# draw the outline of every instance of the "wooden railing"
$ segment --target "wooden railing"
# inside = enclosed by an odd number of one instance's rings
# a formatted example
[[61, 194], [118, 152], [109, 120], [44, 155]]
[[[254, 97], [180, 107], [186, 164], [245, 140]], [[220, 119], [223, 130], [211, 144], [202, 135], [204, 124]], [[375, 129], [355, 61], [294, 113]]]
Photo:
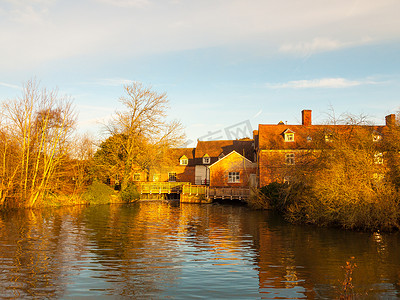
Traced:
[[180, 182], [143, 182], [141, 183], [140, 184], [140, 193], [143, 194], [164, 194], [175, 193], [179, 193], [182, 191], [182, 187], [190, 183]]
[[207, 197], [217, 199], [215, 198], [223, 199], [227, 198], [234, 199], [240, 199], [238, 200], [246, 199], [249, 197], [250, 193], [250, 189], [248, 188], [243, 188], [235, 187], [237, 188], [220, 187], [222, 188], [214, 187], [210, 187], [208, 191], [208, 193]]
[[182, 194], [195, 195], [205, 195], [207, 192], [207, 186], [196, 185], [186, 184], [188, 185], [184, 185], [182, 190]]
[[201, 195], [208, 199], [235, 199], [244, 200], [248, 198], [250, 194], [250, 188], [232, 187], [209, 187], [202, 185], [193, 185], [189, 183], [185, 182], [141, 182], [140, 185], [140, 194], [168, 194], [173, 193], [198, 196]]

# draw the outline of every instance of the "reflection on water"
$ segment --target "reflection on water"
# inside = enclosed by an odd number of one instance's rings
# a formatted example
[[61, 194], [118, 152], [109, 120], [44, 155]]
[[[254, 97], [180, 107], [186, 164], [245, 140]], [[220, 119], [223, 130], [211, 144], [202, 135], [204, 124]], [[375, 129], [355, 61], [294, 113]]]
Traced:
[[14, 211], [0, 214], [0, 295], [2, 299], [15, 298], [76, 298], [81, 297], [155, 299], [165, 298], [176, 299], [207, 298], [218, 299], [272, 299], [339, 298], [345, 273], [341, 267], [350, 257], [354, 257], [358, 266], [353, 273], [354, 292], [357, 296], [369, 298], [395, 298], [400, 296], [400, 248], [399, 234], [363, 233], [289, 225], [271, 213], [250, 210], [242, 206], [205, 205], [158, 202], [146, 202], [141, 204], [61, 208], [57, 209]]

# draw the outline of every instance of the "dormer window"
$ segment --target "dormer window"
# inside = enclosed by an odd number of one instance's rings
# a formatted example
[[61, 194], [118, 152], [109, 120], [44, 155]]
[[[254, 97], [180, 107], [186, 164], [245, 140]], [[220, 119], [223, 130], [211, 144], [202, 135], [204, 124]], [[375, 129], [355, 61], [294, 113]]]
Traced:
[[374, 133], [373, 136], [373, 142], [379, 142], [382, 138], [382, 136], [378, 133]]
[[211, 160], [211, 159], [208, 154], [205, 154], [203, 157], [203, 164], [210, 164]]
[[188, 159], [184, 154], [180, 159], [180, 165], [188, 165]]
[[285, 142], [293, 142], [295, 141], [294, 136], [294, 132], [292, 130], [288, 129], [286, 130], [285, 130], [283, 134], [284, 134], [284, 138]]

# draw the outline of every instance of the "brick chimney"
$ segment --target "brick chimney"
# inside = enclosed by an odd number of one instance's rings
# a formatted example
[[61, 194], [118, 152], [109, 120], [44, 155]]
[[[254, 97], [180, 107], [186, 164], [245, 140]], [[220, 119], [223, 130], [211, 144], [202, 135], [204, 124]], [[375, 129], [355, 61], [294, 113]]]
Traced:
[[303, 110], [302, 113], [302, 125], [307, 126], [308, 126], [312, 125], [311, 116], [312, 111], [310, 110]]
[[386, 126], [391, 127], [389, 126], [394, 126], [396, 123], [396, 118], [395, 114], [389, 114], [391, 115], [387, 115], [385, 118], [386, 122]]

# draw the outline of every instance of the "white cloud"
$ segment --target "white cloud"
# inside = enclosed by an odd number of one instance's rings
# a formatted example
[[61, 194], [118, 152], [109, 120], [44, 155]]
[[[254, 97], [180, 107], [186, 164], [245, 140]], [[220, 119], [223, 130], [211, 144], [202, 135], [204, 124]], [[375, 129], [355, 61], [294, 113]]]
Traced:
[[284, 83], [278, 83], [274, 84], [270, 83], [266, 84], [267, 88], [282, 89], [288, 88], [295, 89], [319, 88], [345, 88], [363, 85], [370, 85], [383, 83], [369, 79], [359, 80], [350, 80], [343, 78], [320, 78], [322, 79], [303, 80], [291, 81]]

